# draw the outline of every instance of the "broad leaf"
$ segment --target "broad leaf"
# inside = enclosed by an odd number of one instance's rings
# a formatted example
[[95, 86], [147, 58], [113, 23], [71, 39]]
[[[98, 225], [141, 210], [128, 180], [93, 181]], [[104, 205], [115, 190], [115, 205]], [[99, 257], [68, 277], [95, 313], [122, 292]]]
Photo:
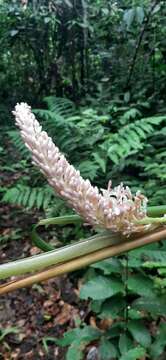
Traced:
[[146, 311], [150, 313], [155, 316], [160, 315], [165, 316], [166, 314], [166, 295], [160, 296], [155, 296], [155, 295], [152, 297], [141, 297], [133, 302], [132, 305], [132, 307], [138, 310]]
[[122, 272], [122, 266], [119, 260], [115, 258], [110, 258], [96, 263], [92, 265], [90, 265], [94, 268], [103, 270], [104, 274], [107, 275], [111, 274], [112, 273], [118, 273]]
[[150, 351], [151, 356], [156, 359], [161, 355], [164, 350], [164, 349], [166, 346], [166, 323], [161, 323], [158, 330], [157, 335], [154, 342], [151, 346]]
[[106, 277], [102, 276], [99, 276], [87, 282], [81, 289], [80, 294], [80, 298], [85, 299], [91, 298], [95, 300], [100, 300], [105, 299], [114, 295], [117, 293], [122, 292], [124, 287], [121, 281], [112, 278], [110, 279]]
[[133, 8], [130, 9], [125, 11], [123, 18], [123, 19], [126, 24], [128, 29], [129, 29], [134, 19], [135, 13], [135, 9]]
[[129, 351], [133, 346], [133, 342], [129, 336], [129, 334], [128, 336], [125, 332], [124, 334], [121, 334], [119, 338], [119, 348], [121, 355], [122, 355]]
[[135, 340], [141, 345], [147, 348], [148, 347], [150, 346], [151, 342], [151, 338], [150, 334], [148, 330], [143, 323], [139, 320], [130, 320], [128, 324], [128, 329], [129, 331], [132, 335]]
[[116, 318], [121, 311], [125, 308], [126, 304], [126, 302], [124, 298], [123, 297], [119, 295], [115, 295], [110, 299], [106, 300], [101, 307], [100, 314], [100, 318], [112, 318], [112, 319]]
[[79, 341], [81, 340], [77, 340], [73, 341], [68, 350], [66, 356], [66, 360], [82, 360], [84, 356], [83, 352], [84, 348], [86, 345], [86, 343], [83, 343]]
[[103, 337], [102, 338], [100, 342], [99, 349], [99, 355], [101, 360], [109, 360], [113, 359], [117, 357], [117, 351], [115, 347], [110, 341]]
[[135, 349], [131, 349], [119, 358], [119, 360], [139, 360], [145, 355], [146, 351], [143, 347], [138, 346], [138, 347], [133, 348]]
[[77, 328], [69, 331], [65, 333], [63, 338], [61, 339], [57, 339], [56, 342], [58, 345], [63, 346], [67, 346], [73, 343], [74, 341], [79, 339], [79, 341], [90, 342], [100, 337], [101, 334], [100, 331], [90, 326], [86, 326], [83, 328]]
[[134, 275], [130, 275], [130, 276], [127, 282], [129, 290], [130, 290], [134, 293], [141, 295], [148, 296], [153, 296], [154, 290], [154, 286], [153, 282], [150, 278], [150, 277], [145, 276], [141, 274], [136, 274]]

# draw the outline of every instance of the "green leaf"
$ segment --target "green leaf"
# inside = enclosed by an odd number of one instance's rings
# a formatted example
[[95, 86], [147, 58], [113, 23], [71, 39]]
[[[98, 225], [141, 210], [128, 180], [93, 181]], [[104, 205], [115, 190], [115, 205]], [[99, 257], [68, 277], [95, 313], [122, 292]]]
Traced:
[[121, 334], [119, 338], [119, 348], [121, 355], [122, 355], [129, 351], [132, 347], [133, 346], [133, 342], [129, 336], [125, 333], [123, 334]]
[[19, 329], [16, 327], [9, 327], [5, 329], [0, 329], [0, 343], [5, 337], [6, 336], [9, 334], [15, 333], [13, 334], [19, 333]]
[[165, 267], [162, 268], [165, 269], [165, 273], [166, 272], [166, 263], [162, 264], [159, 262], [150, 261], [146, 261], [143, 265], [144, 268], [152, 269], [156, 269], [157, 267], [157, 269], [161, 267], [162, 266], [165, 266]]
[[154, 342], [151, 346], [150, 351], [151, 356], [156, 359], [161, 355], [164, 350], [164, 349], [166, 346], [166, 323], [161, 323], [157, 332], [156, 337]]
[[80, 337], [80, 330], [81, 329], [78, 328], [70, 330], [65, 333], [64, 334], [63, 338], [59, 339], [56, 340], [56, 344], [61, 346], [64, 347], [69, 345], [78, 337]]
[[128, 329], [130, 333], [131, 333], [133, 337], [138, 343], [147, 348], [148, 347], [150, 346], [151, 342], [151, 337], [149, 332], [143, 323], [139, 320], [130, 320], [128, 324]]
[[101, 360], [109, 360], [113, 359], [117, 357], [117, 351], [114, 345], [108, 340], [104, 337], [102, 337], [99, 345], [99, 356]]
[[36, 199], [36, 190], [37, 189], [33, 188], [31, 193], [29, 197], [28, 206], [30, 208], [32, 208], [34, 206]]
[[165, 316], [166, 314], [166, 295], [158, 296], [153, 295], [155, 296], [151, 297], [141, 297], [133, 302], [132, 305], [132, 307], [141, 311], [146, 311], [150, 313], [155, 316], [160, 315]]
[[115, 258], [110, 258], [96, 263], [90, 266], [94, 268], [103, 270], [104, 274], [107, 275], [111, 274], [112, 273], [118, 273], [122, 272], [123, 267], [122, 266], [119, 260]]
[[15, 187], [15, 188], [8, 189], [6, 193], [4, 195], [2, 199], [2, 201], [7, 202], [15, 203], [18, 198], [19, 194], [19, 190]]
[[51, 343], [56, 343], [56, 338], [49, 336], [44, 337], [42, 338], [42, 342], [45, 352], [48, 353], [49, 352], [49, 348], [48, 344]]
[[139, 360], [146, 354], [146, 350], [142, 347], [138, 346], [133, 349], [130, 349], [127, 353], [123, 354], [119, 359], [120, 360]]
[[131, 268], [140, 268], [142, 264], [141, 258], [136, 256], [133, 256], [129, 254], [128, 261], [128, 266]]
[[99, 165], [102, 170], [104, 174], [106, 170], [106, 159], [100, 158], [102, 157], [98, 154], [100, 153], [93, 153], [93, 156], [97, 164], [99, 164]]
[[105, 299], [123, 291], [124, 287], [121, 281], [118, 280], [113, 278], [109, 279], [103, 276], [99, 276], [89, 281], [85, 284], [83, 286], [81, 289], [80, 294], [80, 298], [85, 299], [91, 298], [95, 300], [100, 300]]
[[84, 355], [83, 352], [84, 349], [86, 345], [86, 343], [82, 343], [78, 340], [75, 340], [70, 346], [67, 352], [66, 356], [66, 360], [82, 360]]
[[142, 24], [142, 23], [144, 19], [144, 11], [143, 7], [137, 6], [136, 9], [136, 18], [138, 23], [141, 24]]
[[98, 313], [100, 312], [102, 303], [103, 303], [103, 300], [92, 300], [90, 304], [90, 307], [93, 312]]
[[154, 260], [155, 261], [160, 262], [160, 266], [166, 266], [166, 251], [154, 250], [156, 251], [151, 250], [147, 250], [144, 254], [145, 262], [146, 264], [146, 261], [150, 260]]
[[113, 162], [116, 164], [120, 163], [119, 162], [119, 158], [115, 152], [116, 147], [115, 143], [114, 145], [110, 146], [108, 150], [108, 156], [112, 161]]
[[48, 206], [50, 202], [51, 198], [51, 192], [47, 192], [49, 193], [45, 193], [44, 201], [43, 203], [43, 207], [45, 210]]
[[143, 316], [142, 312], [139, 311], [135, 309], [133, 309], [129, 307], [128, 312], [128, 317], [131, 319], [141, 319]]
[[125, 11], [124, 14], [123, 19], [126, 24], [128, 29], [129, 29], [134, 19], [135, 13], [135, 9], [133, 8], [130, 9]]
[[130, 275], [130, 276], [127, 282], [128, 289], [132, 291], [132, 292], [140, 295], [149, 296], [153, 296], [154, 290], [154, 286], [153, 281], [148, 277], [140, 274], [136, 274], [134, 275]]
[[121, 321], [117, 321], [119, 322], [113, 323], [113, 325], [109, 328], [111, 329], [107, 330], [107, 334], [111, 340], [112, 339], [119, 337], [126, 328], [126, 325], [123, 320], [123, 322]]
[[109, 299], [107, 300], [102, 304], [99, 317], [102, 318], [110, 318], [115, 319], [120, 312], [124, 309], [126, 305], [126, 301], [125, 300], [122, 296], [118, 295], [116, 295]]
[[159, 268], [158, 271], [159, 274], [162, 275], [166, 275], [166, 268]]
[[101, 332], [98, 330], [90, 326], [84, 326], [84, 328], [77, 328], [66, 333], [64, 335], [63, 339], [57, 340], [56, 343], [61, 346], [66, 346], [70, 345], [69, 350], [68, 348], [66, 359], [71, 360], [81, 360], [83, 357], [83, 351], [87, 344], [97, 339], [101, 336]]
[[16, 36], [19, 32], [19, 30], [17, 29], [12, 29], [10, 32], [10, 36], [12, 37]]
[[18, 205], [22, 205], [22, 202], [24, 197], [24, 193], [22, 192], [20, 192], [18, 197], [17, 200], [16, 200]]
[[40, 209], [43, 203], [44, 196], [44, 192], [39, 190], [37, 194], [36, 203], [38, 209]]
[[27, 187], [25, 191], [24, 196], [22, 201], [22, 205], [26, 207], [27, 206], [29, 197], [31, 192], [31, 188], [29, 187]]
[[76, 340], [88, 342], [90, 342], [100, 337], [101, 334], [100, 331], [90, 326], [85, 326], [82, 328], [77, 328], [69, 331], [65, 333], [63, 338], [61, 339], [57, 339], [56, 343], [61, 346], [67, 346], [71, 344]]

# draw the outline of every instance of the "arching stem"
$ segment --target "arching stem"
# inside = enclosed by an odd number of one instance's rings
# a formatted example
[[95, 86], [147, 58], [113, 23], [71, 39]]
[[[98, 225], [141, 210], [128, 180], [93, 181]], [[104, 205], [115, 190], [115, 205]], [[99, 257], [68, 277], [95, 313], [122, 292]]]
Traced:
[[135, 249], [166, 238], [166, 229], [161, 229], [159, 231], [147, 234], [141, 237], [134, 240], [128, 240], [125, 242], [103, 249], [97, 251], [92, 253], [67, 262], [59, 265], [50, 269], [17, 281], [7, 283], [7, 284], [0, 286], [0, 294], [4, 294], [8, 292], [16, 290], [16, 289], [32, 285], [32, 284], [40, 282], [63, 274], [68, 273], [86, 266], [101, 260]]
[[0, 279], [4, 279], [11, 276], [16, 275], [23, 275], [29, 272], [37, 271], [47, 267], [61, 263], [78, 257], [98, 250], [118, 243], [119, 242], [124, 241], [122, 236], [115, 234], [110, 233], [106, 235], [99, 234], [91, 237], [85, 240], [51, 251], [31, 257], [25, 258], [0, 265]]

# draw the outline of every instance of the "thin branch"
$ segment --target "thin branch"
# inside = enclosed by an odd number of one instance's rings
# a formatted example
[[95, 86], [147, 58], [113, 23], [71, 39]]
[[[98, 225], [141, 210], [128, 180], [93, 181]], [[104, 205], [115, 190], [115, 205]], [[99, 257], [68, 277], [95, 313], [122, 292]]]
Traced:
[[138, 53], [144, 36], [144, 34], [146, 30], [150, 20], [152, 14], [156, 6], [160, 1], [161, 0], [156, 0], [152, 5], [143, 24], [143, 26], [140, 32], [137, 43], [135, 49], [134, 55], [129, 69], [129, 74], [126, 83], [126, 88], [128, 87], [132, 77], [135, 66]]
[[104, 249], [95, 252], [67, 262], [58, 266], [51, 268], [47, 270], [23, 279], [17, 280], [0, 286], [0, 293], [1, 295], [15, 290], [24, 287], [31, 286], [32, 284], [47, 280], [54, 277], [77, 270], [81, 268], [89, 265], [98, 261], [103, 260], [112, 256], [115, 256], [123, 253], [161, 240], [166, 238], [166, 229], [162, 229], [156, 232], [150, 233], [139, 238], [135, 240], [129, 240], [123, 243]]

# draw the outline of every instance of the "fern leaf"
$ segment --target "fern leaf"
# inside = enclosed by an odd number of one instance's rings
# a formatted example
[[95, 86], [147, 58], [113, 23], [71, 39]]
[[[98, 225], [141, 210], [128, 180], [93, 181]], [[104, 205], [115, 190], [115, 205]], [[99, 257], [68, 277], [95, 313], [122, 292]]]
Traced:
[[29, 208], [33, 208], [35, 204], [37, 197], [37, 193], [36, 188], [33, 188], [30, 194], [28, 202], [28, 206]]
[[133, 150], [138, 151], [144, 147], [145, 140], [155, 132], [155, 126], [160, 125], [162, 121], [166, 120], [166, 116], [155, 117], [145, 118], [140, 120], [136, 120], [134, 123], [127, 125], [123, 126], [116, 134], [107, 135], [107, 139], [103, 145], [102, 143], [102, 148], [106, 150], [108, 156], [115, 164], [119, 164], [120, 159], [125, 158], [130, 155]]
[[44, 201], [44, 199], [45, 193], [41, 190], [39, 190], [36, 197], [36, 205], [39, 210], [41, 208]]
[[7, 189], [3, 197], [2, 201], [7, 202], [28, 208], [41, 208], [45, 209], [51, 202], [54, 195], [52, 189], [51, 189], [47, 186], [46, 186], [39, 188], [37, 187], [33, 188], [20, 184], [17, 185], [17, 186]]
[[22, 155], [22, 156], [26, 156], [26, 158], [30, 158], [30, 156], [29, 152], [25, 146], [25, 145], [20, 136], [20, 135], [19, 131], [15, 130], [11, 130], [7, 132], [8, 135], [12, 142], [18, 150]]
[[31, 192], [31, 190], [28, 186], [25, 190], [24, 196], [22, 200], [22, 205], [25, 206], [26, 206], [26, 205], [28, 202], [29, 197]]
[[50, 111], [60, 115], [65, 118], [66, 117], [72, 116], [75, 110], [75, 107], [73, 102], [65, 98], [62, 98], [51, 96], [44, 98], [44, 102], [47, 104], [48, 108]]

